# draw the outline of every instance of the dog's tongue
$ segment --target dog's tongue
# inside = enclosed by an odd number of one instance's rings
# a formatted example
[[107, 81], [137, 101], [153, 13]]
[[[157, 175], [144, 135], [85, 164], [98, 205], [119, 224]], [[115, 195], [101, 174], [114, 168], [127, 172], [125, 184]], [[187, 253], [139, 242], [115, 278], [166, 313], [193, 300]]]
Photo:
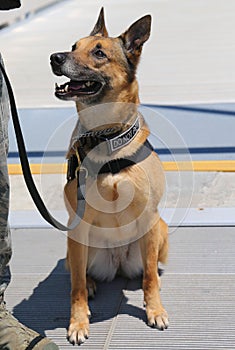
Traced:
[[72, 81], [69, 83], [69, 86], [70, 90], [78, 90], [82, 89], [82, 86], [84, 89], [84, 84], [82, 82], [78, 82]]

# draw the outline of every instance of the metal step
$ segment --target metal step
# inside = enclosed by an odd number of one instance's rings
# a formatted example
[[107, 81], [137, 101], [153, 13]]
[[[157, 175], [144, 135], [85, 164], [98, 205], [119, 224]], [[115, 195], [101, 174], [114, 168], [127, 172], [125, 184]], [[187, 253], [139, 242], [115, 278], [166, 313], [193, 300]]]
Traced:
[[[201, 349], [205, 350], [228, 349], [234, 349], [235, 335], [235, 228], [195, 228], [179, 228], [170, 235], [170, 248], [169, 261], [162, 279], [162, 289], [161, 294], [163, 303], [169, 314], [170, 322], [170, 328], [163, 332], [150, 328], [146, 324], [146, 318], [143, 306], [143, 296], [140, 279], [130, 281], [123, 278], [117, 278], [112, 283], [99, 283], [96, 298], [89, 303], [92, 313], [90, 338], [82, 345], [82, 349], [104, 349], [184, 349], [190, 350]], [[64, 260], [66, 253], [66, 235], [56, 230], [23, 229], [25, 230], [12, 230], [14, 253], [11, 265], [13, 275], [12, 280], [6, 294], [7, 304], [19, 320], [43, 334], [49, 336], [59, 345], [61, 350], [73, 349], [66, 339], [66, 328], [69, 322], [70, 286], [69, 274], [64, 270]]]

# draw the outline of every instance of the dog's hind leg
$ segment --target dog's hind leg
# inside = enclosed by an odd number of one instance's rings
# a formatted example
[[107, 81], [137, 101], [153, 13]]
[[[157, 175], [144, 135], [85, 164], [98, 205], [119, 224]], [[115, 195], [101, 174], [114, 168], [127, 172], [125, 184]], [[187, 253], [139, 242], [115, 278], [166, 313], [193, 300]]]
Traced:
[[86, 286], [88, 293], [88, 298], [94, 299], [93, 298], [95, 297], [96, 291], [96, 284], [95, 282], [91, 277], [87, 276], [86, 281]]
[[159, 328], [157, 329], [163, 330], [168, 327], [168, 317], [167, 313], [163, 307], [160, 298], [160, 278], [158, 274], [158, 268], [157, 263], [161, 255], [165, 253], [164, 250], [166, 246], [162, 245], [162, 240], [161, 229], [163, 224], [159, 218], [151, 229], [140, 239], [140, 243], [141, 251], [143, 262], [143, 282], [144, 300], [146, 308], [146, 312], [149, 326]]
[[68, 271], [70, 271], [69, 257], [69, 253], [67, 249], [67, 253], [65, 263], [65, 269]]

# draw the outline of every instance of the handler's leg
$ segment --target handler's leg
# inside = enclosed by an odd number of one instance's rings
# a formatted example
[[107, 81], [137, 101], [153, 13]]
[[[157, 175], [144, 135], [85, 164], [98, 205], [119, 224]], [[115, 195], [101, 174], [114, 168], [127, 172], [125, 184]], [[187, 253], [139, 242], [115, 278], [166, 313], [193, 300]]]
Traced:
[[[6, 87], [0, 73], [0, 349], [13, 350], [24, 350], [28, 349], [35, 350], [57, 350], [59, 349], [57, 345], [47, 338], [40, 336], [39, 334], [23, 325], [16, 319], [12, 315], [5, 307], [4, 294], [6, 288], [10, 281], [10, 271], [8, 265], [12, 254], [10, 232], [8, 225], [9, 195], [9, 183], [7, 167], [8, 137], [7, 128], [8, 130], [9, 108]], [[0, 56], [0, 60], [2, 64], [1, 54]]]

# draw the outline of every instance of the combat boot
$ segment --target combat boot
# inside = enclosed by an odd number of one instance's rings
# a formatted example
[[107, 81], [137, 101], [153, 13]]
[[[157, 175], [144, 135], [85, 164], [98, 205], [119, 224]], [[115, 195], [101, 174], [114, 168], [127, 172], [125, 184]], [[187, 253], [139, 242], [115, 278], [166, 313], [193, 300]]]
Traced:
[[0, 302], [0, 350], [59, 350], [59, 347], [49, 339], [44, 337], [20, 323], [6, 308], [4, 301]]

